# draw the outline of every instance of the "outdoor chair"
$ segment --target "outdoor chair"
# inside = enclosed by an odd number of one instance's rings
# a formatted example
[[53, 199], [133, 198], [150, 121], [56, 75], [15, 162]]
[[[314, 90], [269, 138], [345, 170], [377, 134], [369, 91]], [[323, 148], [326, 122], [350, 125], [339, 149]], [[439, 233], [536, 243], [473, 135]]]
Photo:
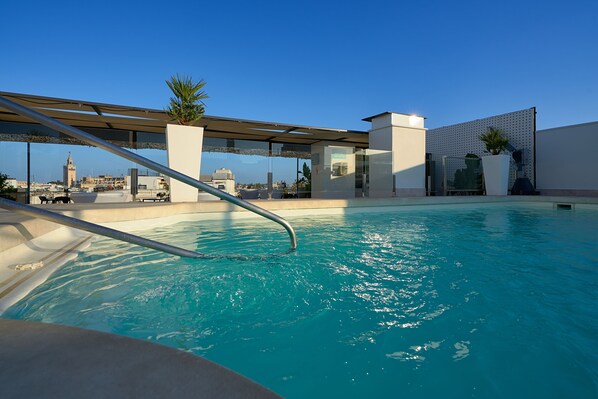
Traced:
[[49, 199], [45, 196], [39, 196], [38, 198], [40, 199], [41, 203], [42, 204], [47, 203], [45, 204], [50, 203], [50, 199]]
[[57, 197], [52, 200], [52, 203], [59, 203], [61, 202], [66, 204], [67, 203], [71, 202], [71, 200], [69, 197], [63, 196], [59, 196], [61, 197]]

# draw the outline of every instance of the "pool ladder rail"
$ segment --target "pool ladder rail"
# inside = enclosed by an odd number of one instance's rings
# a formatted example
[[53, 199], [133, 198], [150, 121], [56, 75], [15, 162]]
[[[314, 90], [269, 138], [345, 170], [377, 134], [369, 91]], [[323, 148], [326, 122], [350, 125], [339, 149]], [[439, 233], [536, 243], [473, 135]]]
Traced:
[[[241, 207], [275, 222], [284, 227], [288, 233], [290, 241], [290, 249], [295, 250], [297, 246], [297, 240], [295, 231], [288, 221], [277, 215], [256, 205], [243, 200], [186, 175], [101, 139], [86, 132], [63, 123], [36, 111], [0, 96], [0, 105], [20, 115], [31, 119], [43, 125], [72, 137], [76, 138], [88, 144], [102, 149], [128, 160], [151, 169], [164, 175], [207, 192], [223, 200]], [[64, 215], [31, 206], [0, 198], [0, 207], [14, 212], [47, 220], [67, 226], [139, 245], [179, 256], [198, 258], [206, 255], [137, 236]]]

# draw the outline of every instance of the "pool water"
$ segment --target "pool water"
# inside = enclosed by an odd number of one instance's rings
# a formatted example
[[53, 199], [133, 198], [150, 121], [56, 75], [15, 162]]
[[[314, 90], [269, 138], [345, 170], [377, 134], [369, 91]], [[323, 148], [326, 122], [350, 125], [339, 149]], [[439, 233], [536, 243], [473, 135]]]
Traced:
[[235, 258], [184, 259], [107, 239], [99, 239], [73, 261], [64, 266], [27, 297], [9, 309], [2, 317], [73, 325], [149, 340], [199, 354], [245, 375], [289, 398], [368, 397], [557, 397], [594, 398], [598, 396], [598, 211], [581, 209], [570, 211], [531, 206], [491, 206], [474, 208], [452, 207], [332, 216], [288, 218], [298, 232], [299, 250], [290, 254], [279, 254], [289, 246], [286, 231], [267, 221], [185, 222], [151, 231], [143, 235], [215, 255], [242, 254]]

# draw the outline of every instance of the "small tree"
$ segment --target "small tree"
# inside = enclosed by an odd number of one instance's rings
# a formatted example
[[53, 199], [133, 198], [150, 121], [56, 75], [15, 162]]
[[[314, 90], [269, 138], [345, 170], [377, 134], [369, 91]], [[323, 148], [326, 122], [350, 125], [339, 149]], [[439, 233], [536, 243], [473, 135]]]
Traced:
[[304, 162], [302, 167], [302, 171], [303, 177], [302, 179], [305, 184], [305, 190], [307, 191], [311, 191], [311, 171], [309, 167], [306, 162]]
[[9, 186], [8, 181], [8, 175], [1, 173], [0, 174], [0, 197], [7, 198], [7, 199], [16, 200], [16, 196], [17, 188], [11, 187]]
[[1, 193], [6, 189], [8, 188], [8, 175], [1, 173], [0, 174], [0, 193]]
[[508, 140], [504, 135], [503, 131], [499, 129], [493, 127], [489, 127], [486, 132], [486, 133], [480, 136], [480, 140], [484, 143], [486, 147], [486, 151], [493, 155], [498, 155], [507, 148]]
[[207, 99], [207, 94], [202, 90], [206, 83], [202, 78], [199, 82], [194, 82], [191, 76], [180, 76], [177, 74], [166, 81], [166, 83], [174, 95], [170, 100], [169, 106], [166, 109], [167, 114], [171, 117], [171, 119], [181, 125], [191, 125], [203, 117], [205, 110], [205, 105], [202, 100]]

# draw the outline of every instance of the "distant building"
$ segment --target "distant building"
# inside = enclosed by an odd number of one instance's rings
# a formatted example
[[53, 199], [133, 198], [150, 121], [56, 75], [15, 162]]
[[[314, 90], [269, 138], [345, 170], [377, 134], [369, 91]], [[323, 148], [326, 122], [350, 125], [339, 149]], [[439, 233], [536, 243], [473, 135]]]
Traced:
[[219, 189], [232, 195], [236, 195], [235, 179], [234, 175], [230, 169], [223, 168], [219, 168], [211, 175], [205, 175], [200, 177], [201, 181], [206, 183], [211, 186]]
[[108, 175], [101, 175], [97, 177], [83, 177], [80, 183], [80, 186], [83, 191], [105, 191], [120, 190], [124, 189], [126, 183], [125, 181], [125, 177], [115, 177]]
[[63, 166], [63, 179], [64, 187], [67, 188], [74, 187], [76, 184], [76, 167], [73, 163], [72, 154], [69, 152], [66, 165]]
[[[168, 190], [168, 186], [163, 176], [156, 176], [138, 175], [138, 190]], [[131, 189], [131, 176], [129, 175], [125, 177], [125, 189]]]
[[7, 186], [10, 188], [18, 188], [18, 183], [16, 179], [14, 178], [9, 177], [6, 182], [7, 182]]

